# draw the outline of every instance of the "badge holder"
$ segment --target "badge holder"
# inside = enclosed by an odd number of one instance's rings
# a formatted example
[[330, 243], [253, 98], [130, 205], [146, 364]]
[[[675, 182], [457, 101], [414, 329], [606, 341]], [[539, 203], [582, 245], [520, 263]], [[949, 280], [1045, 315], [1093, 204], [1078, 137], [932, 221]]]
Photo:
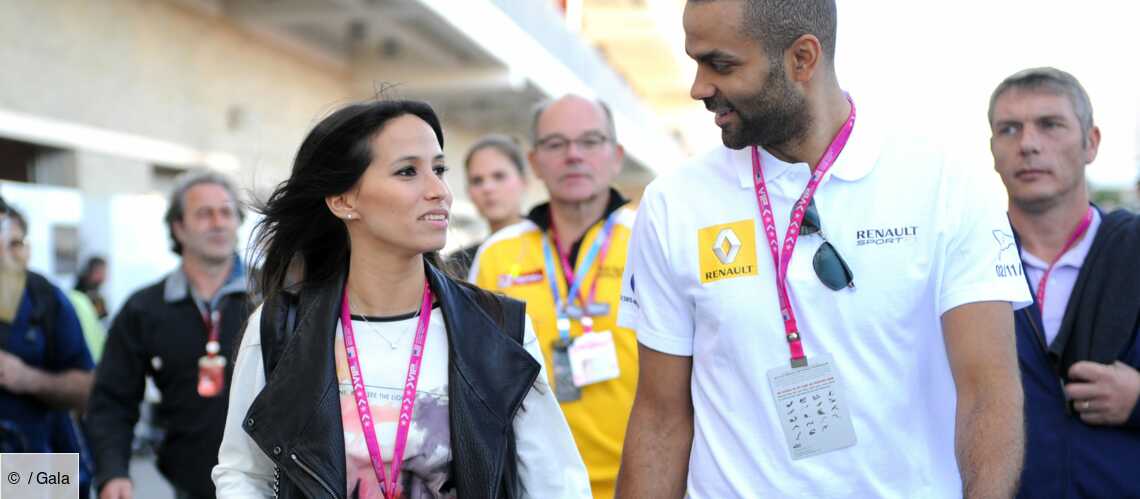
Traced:
[[226, 364], [226, 358], [218, 354], [220, 349], [217, 341], [209, 341], [207, 344], [207, 354], [199, 358], [198, 365], [199, 368], [197, 390], [199, 395], [204, 398], [210, 398], [218, 396], [223, 390], [225, 385], [224, 372]]
[[559, 333], [559, 338], [552, 343], [552, 368], [556, 398], [560, 403], [573, 402], [581, 399], [581, 390], [574, 382], [572, 366], [569, 354], [569, 350], [573, 342], [570, 338], [570, 319], [562, 316], [556, 320]]
[[611, 331], [594, 332], [592, 328], [592, 319], [584, 316], [581, 320], [583, 334], [573, 340], [568, 352], [574, 384], [581, 387], [617, 378], [620, 374], [615, 345]]
[[798, 460], [850, 447], [856, 444], [856, 437], [846, 401], [842, 384], [830, 356], [818, 356], [811, 360], [801, 359], [802, 367], [779, 367], [771, 369], [767, 372], [777, 415], [784, 433], [788, 449], [793, 460]]

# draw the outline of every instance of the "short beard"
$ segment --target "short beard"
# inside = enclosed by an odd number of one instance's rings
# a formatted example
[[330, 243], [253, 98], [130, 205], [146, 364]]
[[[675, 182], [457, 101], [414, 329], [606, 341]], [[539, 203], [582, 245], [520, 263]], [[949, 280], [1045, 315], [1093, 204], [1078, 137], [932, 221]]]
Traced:
[[763, 88], [759, 93], [745, 97], [733, 107], [740, 119], [740, 127], [734, 130], [730, 127], [722, 130], [722, 140], [726, 147], [739, 150], [754, 144], [765, 149], [780, 148], [800, 140], [805, 136], [812, 125], [812, 118], [807, 109], [806, 98], [793, 89], [778, 59], [770, 65], [773, 69], [766, 78]]

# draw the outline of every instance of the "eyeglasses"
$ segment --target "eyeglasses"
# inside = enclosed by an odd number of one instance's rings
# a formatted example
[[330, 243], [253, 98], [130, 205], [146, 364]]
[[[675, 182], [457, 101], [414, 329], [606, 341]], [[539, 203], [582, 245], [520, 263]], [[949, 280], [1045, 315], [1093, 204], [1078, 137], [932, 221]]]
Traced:
[[853, 273], [835, 248], [826, 238], [823, 233], [819, 212], [813, 199], [809, 204], [807, 208], [799, 230], [800, 235], [818, 234], [824, 241], [813, 257], [813, 268], [817, 276], [825, 286], [835, 291], [848, 287], [854, 288]]
[[575, 139], [571, 139], [559, 134], [548, 136], [536, 142], [536, 148], [541, 152], [547, 154], [560, 154], [567, 151], [571, 143], [577, 146], [580, 151], [588, 153], [594, 152], [598, 150], [607, 143], [610, 139], [601, 133], [593, 132], [589, 132]]

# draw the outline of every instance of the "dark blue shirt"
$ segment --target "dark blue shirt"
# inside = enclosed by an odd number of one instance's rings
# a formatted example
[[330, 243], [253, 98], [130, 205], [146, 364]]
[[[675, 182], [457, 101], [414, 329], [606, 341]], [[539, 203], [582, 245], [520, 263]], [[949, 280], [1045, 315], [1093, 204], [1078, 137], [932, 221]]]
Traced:
[[[28, 366], [52, 373], [60, 373], [75, 369], [89, 371], [95, 367], [85, 342], [80, 323], [69, 301], [59, 288], [52, 286], [50, 295], [59, 305], [51, 308], [56, 315], [51, 322], [55, 330], [46, 332], [40, 324], [35, 324], [32, 318], [34, 307], [32, 291], [26, 288], [13, 323], [1, 325], [7, 332], [6, 338], [0, 333], [0, 344], [7, 353], [17, 356]], [[20, 433], [28, 452], [52, 452], [51, 427], [61, 424], [60, 414], [66, 415], [66, 411], [51, 408], [32, 395], [13, 393], [0, 387], [0, 421], [13, 427]]]

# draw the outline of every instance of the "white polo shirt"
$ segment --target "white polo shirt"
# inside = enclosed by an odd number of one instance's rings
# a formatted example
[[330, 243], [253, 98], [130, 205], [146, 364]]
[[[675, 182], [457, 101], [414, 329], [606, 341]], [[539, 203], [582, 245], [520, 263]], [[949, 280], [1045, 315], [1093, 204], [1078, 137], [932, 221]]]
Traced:
[[[770, 368], [789, 365], [789, 353], [779, 312], [772, 259], [767, 247], [753, 188], [750, 151], [722, 147], [651, 183], [644, 192], [629, 251], [618, 323], [636, 331], [640, 344], [668, 354], [693, 357], [691, 386], [696, 428], [689, 462], [688, 495], [694, 498], [761, 497], [836, 497], [961, 498], [961, 483], [954, 452], [956, 394], [942, 334], [940, 315], [959, 305], [982, 301], [1007, 301], [1019, 308], [1032, 302], [995, 179], [984, 165], [951, 164], [940, 147], [912, 137], [889, 138], [862, 107], [848, 143], [815, 195], [824, 233], [852, 269], [856, 288], [831, 291], [814, 274], [811, 259], [823, 241], [819, 235], [801, 235], [790, 264], [788, 281], [807, 357], [830, 354], [844, 386], [857, 440], [852, 447], [796, 461], [790, 458], [765, 374]], [[782, 244], [792, 204], [808, 182], [808, 165], [785, 163], [762, 151], [764, 170]]]

